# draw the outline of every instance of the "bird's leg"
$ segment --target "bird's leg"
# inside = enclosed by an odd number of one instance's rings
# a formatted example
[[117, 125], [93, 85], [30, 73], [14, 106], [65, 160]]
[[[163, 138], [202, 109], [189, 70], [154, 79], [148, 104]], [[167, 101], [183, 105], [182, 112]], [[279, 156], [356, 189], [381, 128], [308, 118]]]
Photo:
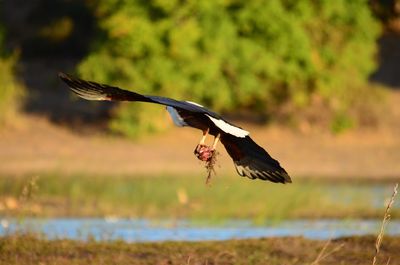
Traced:
[[220, 133], [219, 132], [215, 138], [214, 137], [213, 147], [212, 145], [212, 150], [215, 150], [218, 142], [219, 142], [220, 138]]
[[194, 153], [198, 158], [199, 156], [199, 155], [201, 148], [205, 146], [205, 141], [207, 136], [209, 132], [209, 128], [206, 129], [208, 130], [203, 131], [203, 135], [199, 143], [196, 147], [194, 151]]
[[206, 131], [203, 131], [203, 135], [200, 141], [199, 145], [204, 145], [205, 144], [205, 140], [209, 132], [209, 131], [208, 127]]

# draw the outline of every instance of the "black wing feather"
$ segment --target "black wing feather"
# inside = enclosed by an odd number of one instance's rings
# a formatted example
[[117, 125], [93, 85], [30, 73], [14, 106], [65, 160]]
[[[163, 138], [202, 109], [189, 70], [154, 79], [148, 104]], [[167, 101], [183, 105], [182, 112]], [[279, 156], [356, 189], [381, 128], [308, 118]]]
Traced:
[[228, 134], [224, 134], [221, 139], [221, 141], [224, 145], [228, 153], [233, 159], [236, 169], [239, 175], [247, 177], [251, 179], [259, 179], [271, 181], [277, 183], [290, 183], [291, 181], [290, 177], [286, 171], [280, 166], [279, 162], [271, 157], [263, 148], [258, 145], [248, 136], [243, 138], [232, 136]]
[[185, 101], [180, 101], [165, 97], [144, 95], [130, 91], [121, 89], [117, 87], [104, 84], [100, 84], [92, 81], [88, 81], [76, 78], [61, 72], [59, 74], [59, 78], [68, 85], [71, 90], [80, 97], [90, 100], [101, 100], [124, 101], [132, 101], [149, 102], [186, 110], [191, 112], [207, 114], [218, 119], [222, 119], [222, 117], [216, 113], [205, 108]]

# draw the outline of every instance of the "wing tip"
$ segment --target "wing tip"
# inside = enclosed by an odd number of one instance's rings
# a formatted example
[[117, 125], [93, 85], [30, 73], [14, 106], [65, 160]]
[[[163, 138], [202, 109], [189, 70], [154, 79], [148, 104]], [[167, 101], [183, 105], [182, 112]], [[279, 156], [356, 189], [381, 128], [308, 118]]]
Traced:
[[91, 84], [90, 82], [79, 79], [77, 79], [70, 75], [60, 71], [59, 73], [58, 71], [58, 77], [68, 86], [71, 91], [75, 93], [78, 97], [88, 100], [110, 100], [112, 99], [106, 95], [103, 91], [98, 88], [98, 87], [102, 85], [95, 83]]
[[277, 177], [276, 179], [278, 183], [287, 184], [293, 183], [292, 182], [291, 177], [289, 175], [286, 171], [286, 170], [281, 167], [279, 169], [274, 171], [275, 172], [271, 173]]
[[236, 171], [240, 176], [249, 178], [253, 180], [258, 179], [269, 181], [276, 183], [288, 184], [292, 183], [291, 177], [289, 175], [283, 168], [267, 172], [259, 173], [261, 172], [255, 172], [250, 169], [234, 163]]
[[69, 75], [65, 73], [60, 71], [59, 73], [58, 71], [58, 76], [61, 80], [65, 81], [63, 80], [69, 80], [71, 79]]
[[277, 183], [288, 184], [292, 183], [292, 181], [290, 177], [287, 172], [283, 169], [280, 171], [275, 171], [271, 174], [269, 175], [275, 176], [267, 180]]
[[283, 172], [281, 172], [283, 173], [279, 175], [283, 178], [283, 181], [280, 183], [284, 184], [288, 184], [292, 183], [291, 177], [289, 175], [286, 171]]

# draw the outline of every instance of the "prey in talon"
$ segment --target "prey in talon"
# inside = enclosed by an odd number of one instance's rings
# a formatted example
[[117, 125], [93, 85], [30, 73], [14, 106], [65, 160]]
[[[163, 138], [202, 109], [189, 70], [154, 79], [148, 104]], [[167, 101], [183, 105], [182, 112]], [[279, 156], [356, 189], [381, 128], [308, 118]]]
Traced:
[[216, 162], [216, 158], [218, 154], [217, 150], [216, 152], [216, 147], [218, 143], [220, 138], [220, 134], [218, 132], [218, 134], [214, 139], [213, 145], [211, 147], [205, 144], [205, 140], [208, 134], [209, 130], [208, 128], [206, 131], [203, 131], [203, 136], [200, 141], [200, 142], [196, 147], [194, 151], [194, 153], [198, 159], [205, 162], [206, 163], [205, 165], [207, 172], [206, 184], [209, 184], [211, 179], [212, 174], [215, 174], [215, 171], [214, 166]]

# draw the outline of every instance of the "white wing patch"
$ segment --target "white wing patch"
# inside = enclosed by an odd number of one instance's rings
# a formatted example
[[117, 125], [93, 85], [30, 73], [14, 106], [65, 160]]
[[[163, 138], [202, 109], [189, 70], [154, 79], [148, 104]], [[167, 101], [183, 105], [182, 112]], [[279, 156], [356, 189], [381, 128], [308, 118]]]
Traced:
[[176, 110], [176, 109], [170, 106], [167, 106], [166, 108], [170, 115], [175, 125], [179, 127], [187, 126], [187, 124], [179, 114]]
[[99, 101], [106, 100], [110, 100], [112, 99], [106, 96], [108, 95], [97, 93], [95, 93], [87, 91], [84, 93], [78, 89], [76, 89], [72, 87], [69, 88], [76, 93], [76, 95], [84, 99], [89, 100]]
[[232, 135], [243, 138], [250, 134], [249, 133], [249, 132], [237, 127], [230, 124], [222, 120], [214, 118], [207, 114], [205, 115], [219, 128], [223, 131]]
[[205, 107], [200, 104], [190, 101], [185, 101], [188, 103], [195, 105], [199, 107]]

